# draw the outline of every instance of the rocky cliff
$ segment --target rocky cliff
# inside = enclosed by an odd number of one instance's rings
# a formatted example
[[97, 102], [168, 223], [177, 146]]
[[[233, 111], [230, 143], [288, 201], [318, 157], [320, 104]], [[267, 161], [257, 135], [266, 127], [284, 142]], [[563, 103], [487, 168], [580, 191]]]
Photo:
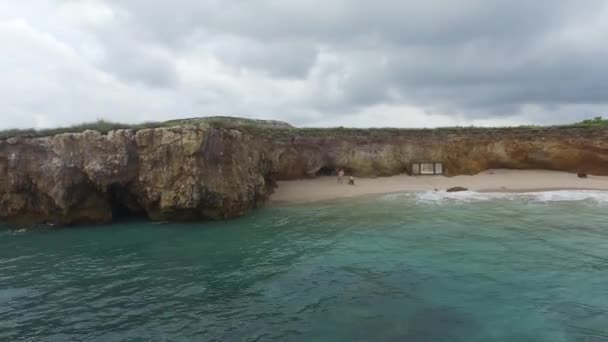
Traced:
[[416, 161], [442, 161], [448, 175], [473, 174], [489, 168], [546, 169], [608, 175], [608, 128], [588, 128], [393, 130], [297, 129], [279, 125], [271, 127], [219, 127], [191, 125], [139, 130], [116, 130], [105, 135], [92, 131], [35, 138], [16, 137], [0, 140], [0, 220], [22, 224], [45, 223], [69, 224], [109, 222], [123, 215], [141, 215], [154, 220], [183, 220], [220, 219], [238, 216], [262, 204], [274, 187], [275, 181], [311, 177], [341, 167], [358, 176], [386, 176], [409, 172], [410, 163]]
[[608, 175], [608, 128], [561, 128], [557, 128], [453, 129], [419, 130], [334, 130], [330, 135], [320, 129], [312, 134], [290, 134], [278, 135], [266, 145], [272, 146], [271, 157], [272, 169], [280, 179], [295, 179], [313, 175], [323, 168], [342, 167], [358, 176], [387, 176], [410, 172], [410, 163], [418, 161], [438, 161], [443, 163], [447, 175], [475, 174], [491, 168], [524, 169], [543, 169], [575, 172], [582, 171], [598, 175]]
[[12, 138], [0, 142], [0, 219], [23, 224], [38, 223], [53, 223], [66, 224], [108, 222], [121, 215], [144, 215], [154, 220], [182, 220], [219, 219], [241, 215], [260, 204], [271, 190], [272, 183], [263, 178], [269, 174], [269, 165], [263, 151], [252, 137], [235, 130], [160, 128], [134, 132], [130, 130], [118, 130], [105, 135], [92, 131], [74, 134], [64, 134], [43, 138]]

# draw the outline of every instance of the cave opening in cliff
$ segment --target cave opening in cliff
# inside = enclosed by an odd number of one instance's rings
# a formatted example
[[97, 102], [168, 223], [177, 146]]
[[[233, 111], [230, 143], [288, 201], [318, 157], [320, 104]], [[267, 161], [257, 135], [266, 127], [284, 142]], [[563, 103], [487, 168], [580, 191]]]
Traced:
[[338, 167], [322, 166], [315, 174], [316, 177], [333, 176], [337, 176], [338, 172], [340, 169], [344, 171], [345, 175], [353, 175], [354, 173], [353, 169], [345, 167]]
[[335, 176], [336, 174], [336, 173], [335, 169], [331, 167], [323, 166], [315, 173], [316, 177], [327, 176]]
[[112, 184], [107, 188], [108, 199], [112, 212], [112, 216], [114, 220], [117, 220], [133, 218], [142, 218], [146, 217], [145, 211], [142, 208], [137, 201], [134, 195], [129, 191], [127, 186], [119, 184]]

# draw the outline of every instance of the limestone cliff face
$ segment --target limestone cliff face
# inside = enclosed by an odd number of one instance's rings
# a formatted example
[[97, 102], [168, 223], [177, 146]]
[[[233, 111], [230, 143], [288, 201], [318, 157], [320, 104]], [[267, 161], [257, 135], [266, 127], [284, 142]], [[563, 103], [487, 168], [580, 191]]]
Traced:
[[69, 224], [107, 222], [122, 214], [144, 214], [153, 220], [181, 220], [218, 219], [237, 216], [260, 204], [272, 189], [272, 183], [264, 179], [269, 167], [263, 154], [251, 137], [234, 130], [162, 128], [142, 131], [118, 130], [105, 136], [93, 131], [76, 134], [63, 134], [47, 138], [26, 139], [16, 138], [0, 141], [0, 220], [24, 224], [41, 223]]
[[418, 161], [443, 162], [446, 175], [475, 174], [490, 168], [527, 169], [544, 169], [574, 172], [582, 171], [598, 175], [608, 175], [608, 129], [574, 128], [543, 128], [535, 129], [523, 128], [521, 129], [497, 129], [435, 130], [417, 130], [386, 132], [380, 130], [359, 135], [349, 133], [329, 135], [282, 136], [273, 140], [272, 169], [278, 179], [293, 179], [311, 176], [325, 168], [334, 169], [339, 166], [358, 176], [387, 176], [410, 172], [411, 163]]
[[131, 130], [118, 130], [105, 135], [92, 131], [41, 138], [13, 138], [0, 141], [0, 220], [22, 224], [45, 223], [69, 224], [109, 222], [121, 215], [141, 214], [154, 220], [183, 220], [220, 219], [238, 216], [260, 205], [272, 191], [275, 181], [311, 177], [325, 170], [341, 167], [358, 176], [387, 176], [408, 172], [412, 161], [443, 161], [447, 175], [474, 174], [490, 168], [545, 169], [608, 175], [608, 129], [592, 128], [502, 129], [441, 130], [311, 131], [285, 128], [255, 131], [243, 129], [184, 127], [148, 129], [135, 132]]

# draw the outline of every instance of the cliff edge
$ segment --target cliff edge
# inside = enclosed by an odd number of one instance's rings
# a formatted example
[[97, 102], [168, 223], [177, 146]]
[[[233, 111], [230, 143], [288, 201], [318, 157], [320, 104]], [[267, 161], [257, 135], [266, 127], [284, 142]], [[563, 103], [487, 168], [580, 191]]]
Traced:
[[121, 129], [104, 134], [91, 130], [80, 133], [67, 133], [44, 137], [16, 137], [0, 140], [0, 221], [22, 224], [48, 223], [59, 224], [99, 223], [110, 222], [121, 216], [140, 215], [157, 221], [178, 220], [221, 219], [239, 216], [260, 205], [272, 193], [276, 181], [312, 177], [340, 167], [358, 176], [386, 176], [408, 173], [412, 161], [438, 161], [443, 163], [447, 175], [474, 174], [490, 168], [531, 169], [545, 169], [608, 175], [608, 128], [593, 127], [470, 129], [405, 130], [395, 129], [299, 129], [273, 122], [260, 126], [242, 123], [238, 125], [188, 125], [135, 130]]

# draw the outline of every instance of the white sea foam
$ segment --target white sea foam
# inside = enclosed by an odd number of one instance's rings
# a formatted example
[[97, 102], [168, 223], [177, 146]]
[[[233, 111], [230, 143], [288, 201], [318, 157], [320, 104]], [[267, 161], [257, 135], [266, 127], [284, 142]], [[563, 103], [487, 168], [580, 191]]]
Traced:
[[557, 191], [528, 192], [524, 193], [491, 193], [467, 191], [461, 192], [430, 191], [414, 193], [403, 193], [389, 194], [382, 197], [389, 200], [404, 198], [411, 198], [420, 203], [435, 203], [445, 201], [476, 202], [495, 200], [505, 200], [518, 199], [539, 202], [555, 202], [578, 201], [591, 201], [601, 203], [608, 203], [608, 191], [578, 190], [561, 190]]

